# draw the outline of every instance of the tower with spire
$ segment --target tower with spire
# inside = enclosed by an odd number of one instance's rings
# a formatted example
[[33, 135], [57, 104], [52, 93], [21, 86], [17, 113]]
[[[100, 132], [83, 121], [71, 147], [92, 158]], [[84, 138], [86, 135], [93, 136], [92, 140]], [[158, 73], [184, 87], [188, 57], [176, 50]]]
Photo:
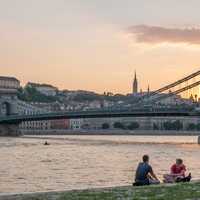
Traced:
[[133, 94], [137, 94], [138, 92], [138, 83], [136, 71], [135, 70], [135, 75], [133, 83], [133, 92], [132, 90]]
[[150, 91], [150, 85], [148, 84], [147, 92], [149, 95]]

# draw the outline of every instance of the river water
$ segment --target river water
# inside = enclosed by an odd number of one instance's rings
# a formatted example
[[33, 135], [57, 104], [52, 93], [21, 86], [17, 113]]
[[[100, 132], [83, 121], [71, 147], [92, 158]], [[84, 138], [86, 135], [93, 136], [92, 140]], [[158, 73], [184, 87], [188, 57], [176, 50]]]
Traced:
[[[182, 158], [187, 166], [188, 171], [192, 172], [194, 179], [200, 179], [200, 164], [199, 160], [200, 154], [200, 145], [197, 145], [197, 137], [189, 136], [102, 136], [54, 136], [10, 138], [0, 137], [0, 192], [10, 193], [17, 192], [28, 192], [54, 190], [80, 189], [101, 187], [127, 185], [131, 184], [133, 180], [135, 169], [143, 154], [149, 154], [151, 159], [150, 162], [155, 172], [161, 180], [163, 174], [168, 172], [171, 164], [178, 158]], [[46, 139], [50, 145], [43, 145]]]

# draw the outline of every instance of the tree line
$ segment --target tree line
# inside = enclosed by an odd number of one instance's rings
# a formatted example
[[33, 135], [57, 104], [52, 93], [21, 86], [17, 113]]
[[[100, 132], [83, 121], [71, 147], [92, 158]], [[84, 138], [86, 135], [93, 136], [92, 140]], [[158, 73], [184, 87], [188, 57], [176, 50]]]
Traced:
[[[116, 122], [113, 124], [113, 128], [117, 129], [128, 130], [134, 130], [139, 128], [140, 126], [138, 122], [130, 122], [129, 124], [125, 124], [121, 122]], [[102, 129], [108, 129], [110, 128], [110, 124], [108, 123], [103, 123], [102, 125]]]

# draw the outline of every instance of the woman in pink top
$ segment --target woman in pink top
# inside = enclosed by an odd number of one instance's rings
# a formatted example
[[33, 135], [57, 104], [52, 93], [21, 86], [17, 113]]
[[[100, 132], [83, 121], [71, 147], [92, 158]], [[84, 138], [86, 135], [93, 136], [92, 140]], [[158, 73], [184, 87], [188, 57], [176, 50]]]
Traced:
[[184, 166], [183, 161], [182, 159], [176, 159], [176, 163], [171, 166], [170, 174], [166, 174], [163, 176], [164, 178], [163, 182], [167, 183], [182, 182], [189, 182], [191, 179], [191, 174], [189, 174], [186, 178], [185, 174], [186, 170], [185, 164]]

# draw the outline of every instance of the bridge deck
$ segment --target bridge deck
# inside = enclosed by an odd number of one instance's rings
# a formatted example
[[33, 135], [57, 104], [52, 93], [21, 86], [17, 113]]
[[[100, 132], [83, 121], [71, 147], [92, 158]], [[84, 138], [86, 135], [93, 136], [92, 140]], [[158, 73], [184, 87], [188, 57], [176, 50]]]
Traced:
[[52, 113], [33, 115], [14, 115], [3, 117], [0, 118], [0, 124], [15, 124], [20, 123], [24, 121], [38, 121], [45, 120], [64, 119], [69, 119], [90, 118], [106, 118], [127, 117], [195, 117], [200, 116], [200, 113], [196, 112], [180, 111], [162, 111], [158, 112], [134, 111], [85, 111], [81, 112], [72, 112]]

